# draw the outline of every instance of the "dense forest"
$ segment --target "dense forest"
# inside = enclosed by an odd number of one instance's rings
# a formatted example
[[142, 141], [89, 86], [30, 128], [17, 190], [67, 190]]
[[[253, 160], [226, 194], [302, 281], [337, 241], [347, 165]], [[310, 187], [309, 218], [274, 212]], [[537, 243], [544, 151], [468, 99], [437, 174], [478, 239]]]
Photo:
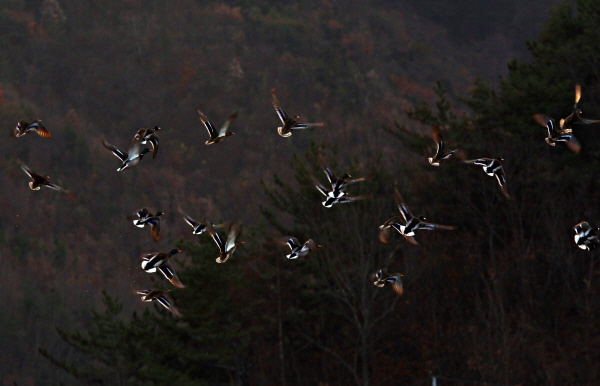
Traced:
[[[388, 1], [338, 3], [331, 0], [284, 4], [267, 0], [219, 2], [102, 1], [8, 0], [0, 4], [0, 115], [8, 133], [19, 120], [42, 119], [53, 138], [30, 135], [2, 140], [0, 250], [5, 265], [0, 283], [4, 292], [0, 339], [3, 384], [232, 385], [417, 385], [438, 376], [441, 384], [597, 384], [599, 344], [596, 251], [586, 252], [574, 245], [572, 225], [584, 220], [598, 224], [599, 125], [578, 125], [574, 130], [583, 147], [577, 155], [560, 143], [553, 147], [544, 144], [545, 130], [531, 118], [537, 113], [564, 119], [572, 110], [575, 84], [582, 84], [581, 108], [585, 117], [600, 119], [600, 4], [592, 0], [565, 1], [548, 11], [549, 2], [496, 1], [481, 11], [469, 1], [405, 3]], [[380, 243], [378, 225], [399, 213], [393, 196], [394, 182], [414, 214], [457, 229], [416, 233], [419, 246], [411, 244], [395, 232], [388, 244]], [[426, 161], [436, 150], [429, 130], [439, 126], [449, 149], [460, 148], [468, 159], [503, 157], [510, 201], [503, 196], [495, 179], [456, 158], [434, 168]], [[200, 220], [242, 222], [241, 244], [226, 264], [215, 264], [219, 249], [207, 233], [195, 237], [178, 212], [179, 208]], [[131, 169], [116, 173], [119, 161], [102, 146], [102, 139], [124, 148], [139, 128], [160, 126], [160, 152]], [[369, 179], [349, 188], [350, 196], [373, 193], [372, 199], [325, 208], [314, 180], [326, 184], [320, 157], [336, 172]], [[186, 288], [175, 289], [162, 276], [139, 269], [142, 253], [182, 249], [171, 261]], [[269, 93], [274, 87], [284, 109], [309, 121], [325, 121], [326, 125], [281, 138]], [[237, 134], [219, 144], [204, 146], [208, 136], [195, 112], [197, 106], [218, 126], [233, 112], [240, 112], [230, 129]], [[159, 243], [126, 218], [142, 207], [164, 212]], [[142, 303], [136, 291], [153, 288], [174, 289], [166, 295], [183, 316], [177, 317], [155, 303]], [[69, 191], [30, 191], [20, 161]], [[372, 274], [382, 268], [403, 274], [404, 294], [373, 286]], [[298, 260], [285, 259], [291, 249], [281, 242], [291, 235], [303, 242], [311, 237], [321, 247]], [[528, 54], [519, 51], [528, 35]], [[544, 19], [538, 38], [533, 34]]]

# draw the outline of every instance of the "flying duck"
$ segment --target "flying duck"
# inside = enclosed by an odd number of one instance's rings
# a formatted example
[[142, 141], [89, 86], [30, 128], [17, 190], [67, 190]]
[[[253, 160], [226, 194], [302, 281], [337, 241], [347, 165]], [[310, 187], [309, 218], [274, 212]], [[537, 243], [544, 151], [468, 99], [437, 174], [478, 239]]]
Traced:
[[235, 135], [236, 134], [228, 130], [230, 124], [238, 117], [238, 112], [231, 115], [229, 117], [221, 128], [218, 132], [214, 126], [202, 112], [198, 109], [196, 109], [198, 115], [200, 119], [204, 125], [207, 129], [210, 136], [209, 140], [204, 143], [208, 145], [215, 143], [219, 143], [225, 138], [229, 136]]
[[141, 141], [133, 141], [128, 153], [120, 150], [103, 139], [103, 145], [122, 161], [122, 165], [116, 171], [122, 171], [138, 164], [143, 157], [147, 153], [151, 151], [147, 148], [144, 149], [140, 151], [141, 145]]
[[152, 129], [146, 129], [142, 128], [134, 135], [133, 141], [139, 141], [141, 145], [149, 143], [152, 145], [153, 160], [156, 156], [158, 151], [159, 145], [159, 141], [156, 132], [162, 128], [156, 126]]
[[176, 316], [181, 318], [181, 315], [177, 309], [166, 299], [165, 294], [172, 290], [151, 289], [153, 290], [145, 290], [137, 291], [137, 294], [142, 295], [141, 300], [144, 302], [150, 302], [153, 300], [155, 300]]
[[547, 138], [545, 139], [548, 144], [554, 146], [556, 142], [564, 142], [571, 151], [577, 153], [581, 150], [581, 146], [579, 142], [572, 133], [573, 124], [593, 124], [600, 123], [600, 120], [595, 120], [585, 119], [581, 117], [582, 111], [578, 107], [578, 103], [581, 97], [581, 88], [580, 84], [575, 84], [575, 99], [572, 113], [565, 118], [561, 119], [558, 126], [552, 118], [546, 115], [540, 114], [535, 114], [534, 118], [537, 123], [547, 128], [548, 132]]
[[228, 235], [226, 241], [223, 241], [222, 237], [217, 233], [212, 224], [205, 219], [204, 224], [205, 222], [206, 229], [214, 240], [219, 248], [220, 252], [220, 256], [216, 260], [217, 263], [223, 263], [227, 261], [231, 256], [237, 247], [238, 244], [236, 244], [235, 240], [238, 234], [239, 228], [237, 223], [233, 222], [229, 227]]
[[175, 287], [179, 288], [183, 288], [185, 287], [181, 282], [173, 270], [168, 262], [170, 257], [182, 251], [177, 249], [174, 249], [167, 253], [160, 253], [156, 252], [145, 254], [141, 256], [142, 260], [141, 266], [146, 272], [150, 273], [154, 273], [158, 269]]
[[564, 129], [556, 125], [555, 121], [549, 116], [541, 114], [534, 114], [534, 119], [537, 123], [547, 128], [547, 136], [544, 141], [553, 147], [558, 142], [564, 142], [569, 149], [575, 153], [579, 153], [581, 149], [581, 145], [572, 132], [572, 128]]
[[51, 138], [51, 134], [45, 127], [42, 123], [42, 121], [38, 119], [31, 122], [27, 122], [22, 120], [18, 122], [14, 130], [9, 133], [13, 137], [18, 138], [32, 132], [36, 132], [40, 136], [44, 138]]
[[589, 251], [593, 250], [600, 242], [596, 233], [600, 228], [597, 226], [592, 227], [588, 222], [584, 221], [577, 224], [573, 228], [575, 232], [574, 240], [577, 246], [582, 249]]
[[62, 189], [58, 186], [48, 181], [50, 177], [46, 175], [39, 175], [31, 170], [29, 167], [23, 164], [21, 167], [24, 172], [29, 175], [29, 176], [33, 181], [29, 182], [29, 186], [31, 190], [39, 190], [41, 186], [45, 186], [58, 191]]
[[373, 274], [374, 281], [374, 285], [378, 287], [383, 287], [391, 284], [393, 290], [400, 296], [403, 294], [403, 285], [401, 279], [402, 275], [400, 273], [388, 274], [386, 268], [382, 269]]
[[319, 183], [316, 183], [315, 186], [325, 197], [326, 195], [326, 200], [322, 204], [329, 209], [332, 205], [340, 203], [346, 203], [373, 198], [374, 194], [375, 193], [371, 192], [365, 195], [350, 197], [346, 196], [344, 192], [341, 196], [337, 197], [330, 195], [332, 191], [326, 188]]
[[478, 165], [483, 167], [484, 172], [489, 176], [496, 177], [503, 195], [508, 199], [513, 199], [506, 190], [506, 177], [502, 165], [503, 158], [499, 157], [495, 159], [487, 158], [483, 158], [463, 161], [466, 163]]
[[160, 216], [165, 213], [158, 211], [155, 216], [146, 208], [142, 208], [133, 216], [128, 216], [128, 219], [133, 220], [133, 224], [138, 227], [142, 228], [146, 225], [150, 226], [151, 235], [153, 240], [156, 242], [159, 240], [160, 228]]
[[289, 259], [296, 259], [299, 257], [303, 257], [307, 255], [311, 251], [315, 251], [321, 245], [317, 245], [312, 239], [308, 239], [305, 243], [301, 245], [295, 237], [290, 237], [285, 243], [291, 248], [291, 253], [285, 256]]
[[[193, 228], [192, 234], [199, 235], [203, 233], [207, 230], [205, 223], [197, 221], [187, 214], [180, 208], [177, 209], [183, 217], [184, 221]], [[230, 224], [224, 223], [222, 224], [210, 224], [215, 228], [224, 228]]]
[[458, 151], [457, 149], [452, 150], [447, 152], [444, 151], [444, 145], [443, 138], [438, 127], [433, 125], [432, 130], [432, 136], [435, 143], [436, 141], [437, 147], [436, 154], [432, 157], [428, 158], [429, 163], [434, 166], [439, 166], [440, 164], [448, 159]]
[[325, 207], [331, 207], [333, 204], [354, 201], [362, 199], [371, 198], [372, 194], [364, 196], [352, 197], [345, 197], [347, 194], [346, 189], [348, 185], [364, 181], [368, 179], [367, 177], [352, 179], [348, 179], [352, 176], [345, 172], [341, 178], [336, 176], [327, 165], [321, 153], [321, 149], [319, 149], [318, 157], [321, 168], [323, 169], [332, 188], [329, 190], [325, 189], [318, 181], [315, 185], [319, 191], [328, 198], [322, 203]]
[[383, 224], [379, 226], [380, 230], [380, 234], [379, 239], [384, 243], [388, 243], [390, 228], [397, 230], [405, 239], [411, 243], [416, 245], [418, 244], [414, 237], [415, 231], [420, 229], [427, 230], [433, 230], [437, 229], [452, 230], [457, 229], [454, 226], [442, 225], [425, 222], [425, 217], [422, 216], [417, 218], [412, 214], [406, 205], [395, 184], [394, 189], [394, 198], [400, 212], [401, 216], [395, 216], [389, 219]]
[[274, 87], [271, 91], [272, 99], [272, 103], [275, 110], [283, 125], [283, 126], [277, 128], [279, 134], [283, 137], [287, 137], [291, 136], [293, 130], [304, 129], [315, 127], [323, 126], [325, 122], [313, 123], [303, 123], [299, 122], [300, 115], [295, 115], [291, 119], [280, 106], [280, 105], [275, 94], [275, 90]]

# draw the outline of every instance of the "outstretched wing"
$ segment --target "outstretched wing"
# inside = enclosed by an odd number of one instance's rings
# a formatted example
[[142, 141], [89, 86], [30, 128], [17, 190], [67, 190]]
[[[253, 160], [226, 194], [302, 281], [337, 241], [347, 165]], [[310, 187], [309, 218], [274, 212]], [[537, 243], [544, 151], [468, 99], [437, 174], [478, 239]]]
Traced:
[[184, 215], [184, 221], [195, 229], [198, 225], [201, 225], [198, 222], [189, 216], [188, 215]]
[[600, 123], [600, 120], [582, 119], [584, 118], [580, 119], [575, 122], [572, 123], [574, 124], [596, 124]]
[[185, 288], [185, 287], [181, 282], [171, 267], [169, 263], [163, 263], [163, 264], [157, 267], [160, 271], [175, 287], [180, 288]]
[[410, 219], [414, 218], [414, 217], [406, 205], [403, 198], [400, 193], [397, 187], [397, 185], [395, 182], [394, 187], [394, 198], [400, 212], [404, 219], [406, 225]]
[[232, 223], [229, 229], [227, 240], [225, 244], [225, 252], [227, 253], [234, 249], [236, 245], [235, 241], [239, 231], [239, 227], [237, 223], [235, 222], [233, 223]]
[[197, 108], [196, 110], [199, 117], [202, 122], [206, 128], [211, 138], [218, 136], [217, 132], [214, 126], [202, 112]]
[[330, 183], [333, 184], [337, 179], [337, 178], [333, 172], [326, 166], [322, 168], [323, 169]]
[[313, 251], [317, 250], [318, 246], [312, 239], [308, 239], [303, 245], [303, 249], [305, 248], [311, 250], [309, 251]]
[[297, 129], [305, 129], [315, 127], [319, 127], [324, 126], [324, 122], [312, 123], [302, 123], [298, 122], [297, 124], [292, 127], [292, 129], [296, 130]]
[[34, 122], [26, 129], [31, 130], [35, 130], [37, 134], [44, 138], [51, 138], [51, 134], [39, 120]]
[[205, 219], [204, 221], [207, 230], [216, 243], [219, 248], [219, 249], [223, 254], [225, 251], [225, 243], [222, 238], [215, 230], [213, 226], [210, 222]]
[[286, 243], [290, 248], [292, 250], [300, 245], [296, 237], [290, 237], [286, 242]]
[[61, 187], [46, 180], [44, 180], [43, 185], [49, 188], [59, 191], [61, 190]]
[[351, 179], [346, 180], [346, 185], [349, 185], [364, 181], [368, 180], [372, 177], [368, 176], [367, 177], [363, 177], [359, 178]]
[[509, 195], [506, 189], [506, 176], [504, 171], [503, 168], [500, 168], [494, 172], [495, 176], [500, 186], [501, 191], [506, 198], [509, 199], [513, 199], [513, 197]]
[[163, 296], [161, 296], [156, 298], [155, 298], [158, 302], [171, 312], [176, 316], [181, 317], [181, 315], [177, 309]]
[[275, 90], [274, 87], [271, 91], [272, 99], [272, 104], [276, 112], [282, 123], [286, 124], [285, 123], [288, 118], [287, 114], [285, 112], [280, 106], [279, 102], [275, 94]]
[[496, 160], [489, 158], [479, 158], [481, 159], [465, 160], [464, 163], [473, 164], [480, 166], [486, 166], [491, 165], [489, 164], [493, 162]]
[[443, 138], [440, 132], [439, 127], [433, 125], [432, 130], [432, 136], [434, 141], [437, 145], [436, 155], [438, 155], [442, 153], [444, 145], [443, 144]]
[[385, 244], [388, 244], [390, 240], [391, 236], [391, 226], [382, 226], [384, 227], [380, 227], [380, 231], [378, 237], [379, 241]]
[[318, 149], [318, 154], [317, 154], [320, 167], [323, 169], [327, 177], [330, 184], [334, 184], [333, 183], [337, 178], [333, 172], [329, 169], [321, 152], [321, 148]]
[[228, 118], [224, 124], [221, 128], [219, 132], [219, 136], [222, 137], [224, 137], [225, 136], [227, 132], [229, 127], [233, 121], [237, 118], [238, 114], [238, 112], [236, 112], [228, 117]]
[[561, 136], [561, 138], [565, 137], [566, 138], [565, 143], [568, 148], [575, 153], [579, 153], [581, 150], [581, 145], [580, 143], [575, 136], [571, 133], [564, 136]]
[[117, 148], [103, 139], [102, 141], [105, 148], [109, 150], [117, 157], [123, 162], [128, 159], [129, 155], [125, 152]]
[[159, 220], [155, 220], [150, 222], [149, 222], [151, 226], [151, 236], [153, 240], [153, 241], [157, 242], [159, 240], [160, 230], [160, 222]]
[[197, 226], [201, 224], [198, 222], [190, 216], [179, 207], [178, 208], [178, 212], [182, 215], [185, 222], [193, 228], [196, 229]]
[[392, 284], [392, 288], [396, 293], [397, 295], [401, 296], [403, 293], [403, 284], [401, 278], [402, 275], [400, 273], [396, 273], [391, 276], [391, 277], [395, 277], [396, 279]]
[[456, 228], [455, 226], [443, 225], [430, 223], [421, 221], [419, 224], [419, 229], [430, 230], [455, 230]]
[[328, 190], [319, 183], [318, 182], [315, 186], [323, 195], [327, 197], [329, 192], [329, 190]]
[[362, 200], [369, 199], [373, 198], [374, 194], [375, 193], [371, 192], [369, 194], [358, 196], [351, 197], [345, 196], [339, 198], [337, 202], [338, 203], [347, 203]]
[[555, 121], [550, 117], [546, 115], [542, 114], [534, 114], [533, 118], [536, 122], [542, 126], [546, 127], [548, 132], [548, 136], [551, 137], [553, 132], [557, 129], [557, 127]]
[[27, 166], [23, 164], [24, 165], [21, 165], [22, 170], [27, 174], [28, 174], [30, 178], [35, 179], [38, 175], [34, 172]]

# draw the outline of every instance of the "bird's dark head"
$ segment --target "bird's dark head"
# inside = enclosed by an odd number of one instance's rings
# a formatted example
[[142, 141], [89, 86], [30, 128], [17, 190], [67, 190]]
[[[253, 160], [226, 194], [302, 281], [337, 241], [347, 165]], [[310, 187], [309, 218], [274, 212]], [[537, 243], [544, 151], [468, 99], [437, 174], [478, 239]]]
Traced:
[[152, 129], [155, 131], [157, 131], [161, 129], [160, 127], [156, 126]]
[[342, 177], [344, 179], [350, 178], [351, 176], [350, 174], [346, 173], [344, 173]]
[[158, 216], [156, 217], [166, 214], [160, 211], [156, 213], [156, 216]]
[[169, 253], [171, 256], [176, 254], [182, 252], [182, 250], [174, 249], [172, 249]]
[[498, 157], [497, 160], [501, 162], [505, 161], [504, 160], [502, 157]]
[[419, 220], [424, 221], [426, 220], [426, 217], [425, 216], [421, 216], [420, 215]]
[[298, 115], [294, 115], [293, 119], [296, 120], [297, 120], [301, 117]]

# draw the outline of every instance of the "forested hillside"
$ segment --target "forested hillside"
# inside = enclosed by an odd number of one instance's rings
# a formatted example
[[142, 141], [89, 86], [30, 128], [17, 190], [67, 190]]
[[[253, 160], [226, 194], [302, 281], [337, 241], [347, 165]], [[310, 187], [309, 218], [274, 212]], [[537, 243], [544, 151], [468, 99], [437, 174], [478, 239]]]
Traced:
[[[74, 383], [76, 379], [38, 353], [38, 348], [76, 375], [80, 383], [133, 384], [411, 384], [435, 375], [507, 384], [594, 384], [597, 343], [594, 253], [586, 254], [573, 246], [571, 226], [582, 220], [597, 221], [597, 125], [577, 131], [584, 148], [580, 155], [543, 143], [544, 130], [530, 118], [536, 112], [564, 118], [572, 109], [574, 83], [581, 82], [583, 115], [598, 119], [598, 6], [591, 0], [560, 6], [530, 49], [533, 58], [511, 63], [506, 77], [497, 85], [476, 82], [478, 74], [492, 82], [527, 36], [534, 36], [551, 2], [495, 2], [485, 10], [467, 2], [424, 2], [414, 6], [400, 2], [316, 1], [287, 4], [269, 1], [15, 1], [0, 2], [0, 114], [7, 134], [19, 120], [41, 119], [54, 136], [50, 140], [32, 135], [2, 140], [0, 241], [3, 299], [0, 374], [7, 385]], [[139, 300], [134, 290], [170, 284], [140, 270], [140, 253], [171, 250], [176, 245], [185, 251], [173, 263], [187, 288], [168, 294], [184, 316], [179, 321]], [[398, 237], [386, 246], [377, 240], [378, 225], [397, 212], [391, 192], [395, 180], [413, 212], [459, 229], [417, 234], [420, 246], [414, 247]], [[448, 145], [466, 150], [471, 158], [503, 156], [512, 200], [506, 202], [494, 180], [475, 166], [449, 162], [435, 169], [424, 158], [435, 149], [428, 130], [434, 124], [441, 126]], [[315, 154], [320, 145], [333, 170], [372, 178], [352, 188], [352, 194], [376, 194], [372, 200], [324, 208], [310, 176], [326, 181]], [[243, 221], [242, 245], [228, 263], [216, 266], [217, 247], [207, 234], [196, 237], [178, 213], [178, 206], [199, 219]], [[134, 168], [118, 173], [119, 161], [102, 146], [102, 139], [126, 148], [137, 129], [158, 126], [161, 146], [155, 160], [150, 155]], [[283, 139], [276, 133], [279, 122], [271, 104], [270, 89], [274, 88], [285, 111], [327, 124]], [[146, 229], [136, 229], [126, 217], [144, 206], [165, 212], [160, 243], [153, 243]], [[208, 135], [194, 111], [197, 106], [218, 126], [235, 110], [240, 114], [230, 129], [237, 134], [220, 144], [204, 146]], [[400, 299], [388, 288], [376, 289], [368, 275], [383, 267], [404, 273], [405, 293]], [[323, 247], [303, 259], [287, 261], [288, 248], [277, 243], [291, 234], [301, 241], [312, 238]], [[20, 161], [70, 191], [30, 191]], [[98, 328], [101, 333], [89, 345], [73, 332]], [[91, 357], [64, 342], [61, 338], [90, 350]], [[106, 313], [100, 291], [107, 291]]]

